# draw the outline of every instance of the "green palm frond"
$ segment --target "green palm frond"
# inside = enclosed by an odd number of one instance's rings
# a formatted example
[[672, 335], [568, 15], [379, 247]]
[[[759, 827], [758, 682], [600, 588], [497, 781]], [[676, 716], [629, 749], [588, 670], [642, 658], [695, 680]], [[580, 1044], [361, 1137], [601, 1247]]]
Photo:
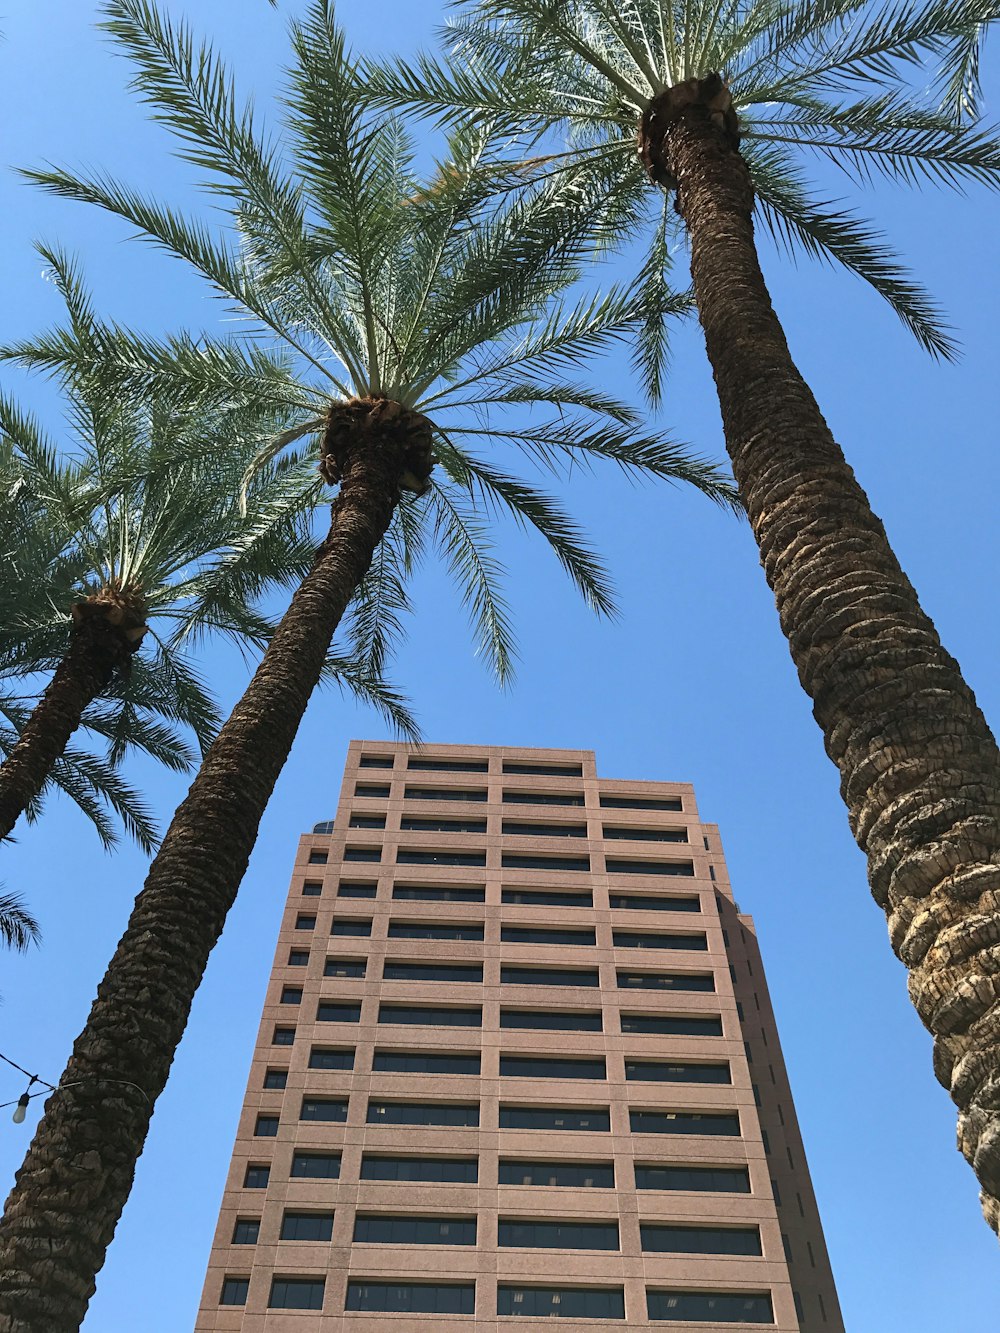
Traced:
[[26, 951], [31, 944], [38, 944], [41, 938], [39, 924], [16, 895], [0, 890], [0, 940], [7, 947], [22, 952]]

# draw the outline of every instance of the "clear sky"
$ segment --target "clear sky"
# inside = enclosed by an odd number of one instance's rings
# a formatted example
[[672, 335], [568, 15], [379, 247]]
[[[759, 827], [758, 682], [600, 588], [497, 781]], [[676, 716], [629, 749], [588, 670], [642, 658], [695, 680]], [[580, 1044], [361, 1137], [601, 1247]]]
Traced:
[[[594, 622], [535, 543], [514, 540], [507, 552], [522, 658], [516, 687], [501, 695], [473, 654], [461, 611], [434, 568], [418, 577], [411, 637], [397, 668], [430, 741], [595, 748], [604, 776], [693, 781], [703, 818], [719, 822], [738, 901], [755, 917], [848, 1329], [853, 1333], [935, 1333], [991, 1327], [1000, 1270], [996, 1241], [980, 1218], [975, 1180], [955, 1149], [954, 1108], [931, 1074], [930, 1042], [906, 999], [904, 968], [893, 958], [806, 699], [798, 687], [748, 530], [692, 495], [629, 485], [609, 473], [573, 486], [574, 507], [615, 571], [623, 613], [616, 624]], [[852, 278], [764, 252], [767, 275], [792, 347], [949, 649], [958, 656], [989, 717], [1000, 716], [996, 599], [998, 459], [996, 198], [972, 190], [965, 198], [878, 186], [862, 204], [888, 225], [903, 253], [945, 303], [965, 349], [958, 367], [929, 362], [885, 307]], [[181, 1333], [193, 1323], [298, 834], [332, 814], [348, 738], [384, 735], [380, 720], [330, 691], [315, 699], [267, 816], [239, 900], [211, 962], [85, 1326], [87, 1333]], [[58, 801], [4, 853], [0, 877], [35, 908], [46, 936], [40, 952], [0, 959], [0, 1051], [55, 1082], [144, 875], [143, 859], [131, 849], [109, 858], [77, 813]], [[0, 114], [4, 166], [53, 162], [105, 167], [148, 189], [196, 206], [162, 136], [124, 92], [128, 69], [93, 28], [97, 8], [87, 0], [13, 0], [0, 22]], [[30, 243], [37, 237], [60, 241], [84, 258], [104, 313], [152, 330], [212, 324], [220, 311], [174, 261], [132, 242], [110, 218], [39, 194], [5, 171], [0, 210], [1, 340], [38, 330], [59, 314]], [[284, 25], [301, 0], [169, 1], [218, 41], [264, 109], [279, 79]], [[672, 388], [659, 422], [673, 434], [721, 456], [721, 428], [698, 331], [693, 325], [677, 334]], [[430, 0], [342, 0], [338, 10], [356, 45], [390, 52], [430, 41], [441, 8]], [[5, 1194], [41, 1106], [19, 1128], [0, 1118], [0, 1190]], [[136, 768], [165, 824], [185, 784]], [[218, 657], [212, 665], [227, 703], [246, 681], [240, 664]], [[23, 1081], [0, 1071], [0, 1101], [18, 1096]], [[50, 409], [52, 395], [33, 381], [23, 392]], [[823, 190], [849, 196], [850, 184], [828, 176]], [[630, 392], [621, 366], [609, 370], [620, 393]]]

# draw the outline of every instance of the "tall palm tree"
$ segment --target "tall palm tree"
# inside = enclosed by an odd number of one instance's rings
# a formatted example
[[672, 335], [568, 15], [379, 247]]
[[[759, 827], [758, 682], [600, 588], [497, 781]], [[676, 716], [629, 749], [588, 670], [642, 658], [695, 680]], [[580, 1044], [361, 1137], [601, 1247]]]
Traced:
[[576, 367], [620, 338], [637, 318], [632, 294], [568, 297], [583, 259], [599, 238], [583, 187], [599, 182], [589, 168], [570, 181], [543, 184], [515, 203], [493, 202], [479, 167], [496, 150], [489, 130], [456, 135], [429, 186], [415, 176], [410, 143], [399, 121], [366, 114], [346, 47], [327, 4], [314, 0], [294, 31], [286, 139], [266, 146], [215, 56], [140, 0], [115, 0], [110, 27], [138, 64], [137, 84], [159, 119], [180, 136], [187, 159], [212, 174], [212, 200], [230, 212], [238, 244], [114, 184], [53, 171], [39, 175], [55, 192], [100, 204], [193, 265], [260, 336], [256, 343], [178, 337], [166, 345], [119, 330], [98, 358], [106, 378], [137, 389], [156, 382], [197, 400], [292, 405], [296, 421], [261, 451], [261, 457], [317, 457], [323, 480], [338, 487], [329, 529], [241, 700], [219, 734], [171, 824], [57, 1091], [52, 1096], [0, 1223], [0, 1331], [77, 1329], [129, 1189], [155, 1101], [163, 1086], [197, 986], [245, 870], [258, 828], [337, 627], [354, 597], [349, 639], [378, 662], [386, 651], [385, 609], [390, 625], [406, 596], [406, 577], [424, 545], [435, 540], [454, 571], [501, 677], [509, 671], [510, 639], [483, 530], [483, 508], [499, 504], [542, 533], [592, 607], [611, 610], [608, 580], [559, 504], [482, 453], [483, 446], [522, 452], [550, 467], [602, 457], [636, 473], [687, 481], [726, 504], [734, 497], [723, 476], [675, 446], [640, 436], [630, 408], [572, 378]]
[[673, 0], [483, 0], [454, 26], [463, 61], [451, 65], [428, 59], [373, 75], [382, 96], [454, 119], [508, 115], [531, 137], [569, 126], [569, 148], [532, 162], [534, 172], [594, 161], [618, 165], [619, 207], [649, 219], [653, 198], [660, 203], [644, 273], [649, 319], [639, 348], [654, 395], [662, 364], [657, 307], [672, 226], [682, 226], [689, 242], [693, 290], [717, 387], [730, 457], [796, 667], [840, 776], [852, 830], [867, 858], [872, 895], [887, 914], [892, 947], [909, 969], [909, 994], [934, 1039], [934, 1071], [960, 1108], [958, 1144], [979, 1178], [984, 1216], [1000, 1229], [1000, 969], [1000, 753], [971, 690], [940, 640], [793, 360], [763, 280], [754, 242], [753, 215], [782, 241], [844, 264], [885, 296], [929, 351], [947, 357], [953, 349], [930, 303], [867, 224], [810, 196], [802, 163], [811, 156], [829, 159], [856, 181], [877, 173], [905, 183], [1000, 184], [1000, 145], [978, 125], [978, 50], [987, 27], [1000, 16], [994, 0], [931, 0], [871, 6], [852, 0], [737, 0], [720, 4]]

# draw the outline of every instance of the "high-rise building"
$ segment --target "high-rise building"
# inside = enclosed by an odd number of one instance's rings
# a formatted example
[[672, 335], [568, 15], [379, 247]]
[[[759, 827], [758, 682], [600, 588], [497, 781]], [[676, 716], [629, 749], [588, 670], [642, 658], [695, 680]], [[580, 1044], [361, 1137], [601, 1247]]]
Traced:
[[695, 1328], [711, 1333], [759, 1324], [784, 1333], [844, 1330], [752, 922], [734, 903], [716, 826], [701, 822], [689, 784], [599, 779], [593, 752], [351, 742], [336, 818], [301, 839], [195, 1333], [339, 1333], [533, 1329], [558, 1316], [561, 1330]]

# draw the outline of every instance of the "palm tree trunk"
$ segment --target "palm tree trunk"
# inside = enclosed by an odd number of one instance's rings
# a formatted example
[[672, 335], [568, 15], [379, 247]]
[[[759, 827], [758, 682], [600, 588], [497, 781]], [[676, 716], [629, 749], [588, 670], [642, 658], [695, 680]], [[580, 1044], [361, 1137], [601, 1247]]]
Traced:
[[909, 996], [934, 1038], [934, 1070], [959, 1107], [958, 1145], [979, 1178], [984, 1215], [996, 1231], [1000, 1226], [1000, 753], [981, 711], [897, 561], [885, 533], [793, 361], [764, 283], [753, 242], [751, 179], [718, 101], [718, 79], [706, 91], [717, 100], [689, 107], [661, 127], [658, 142], [643, 148], [663, 163], [678, 183], [678, 208], [689, 233], [694, 291], [720, 399], [728, 449], [800, 681], [811, 698], [829, 756], [837, 764], [854, 837], [867, 856], [871, 891], [888, 916], [891, 945], [909, 970]]
[[86, 707], [105, 689], [115, 671], [127, 663], [133, 648], [118, 627], [110, 625], [102, 614], [84, 618], [72, 628], [70, 645], [17, 741], [0, 767], [0, 839], [8, 837], [21, 815], [40, 794], [56, 761], [61, 757], [71, 737], [79, 726]]
[[210, 952], [220, 934], [246, 868], [261, 819], [322, 669], [333, 633], [390, 522], [398, 497], [404, 458], [390, 431], [382, 430], [373, 449], [371, 430], [357, 429], [353, 446], [341, 440], [341, 490], [333, 505], [331, 529], [277, 629], [250, 684], [208, 752], [189, 793], [176, 812], [56, 1092], [51, 1097], [0, 1221], [0, 1332], [5, 1333], [72, 1333], [79, 1328], [132, 1181], [157, 1096], [164, 1086]]

